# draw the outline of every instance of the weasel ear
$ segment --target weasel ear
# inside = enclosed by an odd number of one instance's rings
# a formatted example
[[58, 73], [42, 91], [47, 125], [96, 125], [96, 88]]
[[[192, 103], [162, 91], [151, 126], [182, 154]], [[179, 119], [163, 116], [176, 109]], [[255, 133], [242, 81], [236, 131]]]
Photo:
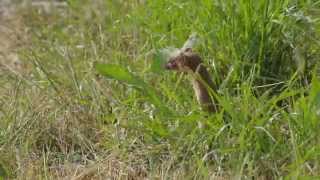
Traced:
[[190, 52], [191, 53], [192, 52], [192, 48], [187, 48], [183, 51], [186, 52]]

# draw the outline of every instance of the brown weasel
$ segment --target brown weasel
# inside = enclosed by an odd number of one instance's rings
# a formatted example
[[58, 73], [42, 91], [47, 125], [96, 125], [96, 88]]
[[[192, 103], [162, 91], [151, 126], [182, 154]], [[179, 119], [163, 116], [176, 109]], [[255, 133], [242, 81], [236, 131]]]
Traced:
[[213, 91], [217, 90], [216, 89], [214, 84], [206, 68], [203, 64], [201, 57], [197, 54], [193, 52], [191, 48], [188, 48], [178, 53], [178, 55], [171, 57], [165, 66], [165, 68], [169, 70], [173, 70], [179, 72], [186, 72], [191, 74], [193, 89], [195, 93], [197, 100], [201, 106], [203, 110], [210, 112], [217, 112], [217, 107], [215, 103], [216, 100], [213, 97], [209, 92], [209, 87]]

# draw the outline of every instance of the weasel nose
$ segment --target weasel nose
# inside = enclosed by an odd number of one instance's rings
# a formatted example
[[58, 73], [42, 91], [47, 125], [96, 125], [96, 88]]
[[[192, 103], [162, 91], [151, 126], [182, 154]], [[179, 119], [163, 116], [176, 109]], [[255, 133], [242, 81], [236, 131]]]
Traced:
[[177, 65], [175, 63], [169, 62], [166, 64], [165, 65], [165, 69], [170, 70], [175, 69]]

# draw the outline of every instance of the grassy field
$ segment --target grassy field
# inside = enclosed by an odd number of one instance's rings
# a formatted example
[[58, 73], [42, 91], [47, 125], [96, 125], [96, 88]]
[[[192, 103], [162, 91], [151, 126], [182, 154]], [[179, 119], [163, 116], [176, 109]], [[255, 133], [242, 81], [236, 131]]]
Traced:
[[[3, 66], [0, 71], [0, 179], [209, 179], [299, 179], [303, 177], [320, 178], [320, 67], [320, 0], [225, 0], [164, 0], [154, 1], [132, 0], [69, 0], [66, 7], [51, 7], [50, 13], [33, 7], [20, 8], [17, 15], [22, 19], [27, 37], [17, 51], [23, 64], [22, 69], [16, 70]], [[180, 48], [192, 32], [199, 34], [200, 42], [193, 50], [200, 54], [219, 88], [215, 94], [221, 107], [221, 112], [209, 116], [201, 111], [196, 101], [187, 75], [168, 72], [156, 65], [156, 51], [172, 46]], [[95, 67], [97, 63], [112, 64], [115, 68], [111, 73], [112, 78], [100, 75]], [[205, 128], [198, 128], [199, 122], [205, 124]]]

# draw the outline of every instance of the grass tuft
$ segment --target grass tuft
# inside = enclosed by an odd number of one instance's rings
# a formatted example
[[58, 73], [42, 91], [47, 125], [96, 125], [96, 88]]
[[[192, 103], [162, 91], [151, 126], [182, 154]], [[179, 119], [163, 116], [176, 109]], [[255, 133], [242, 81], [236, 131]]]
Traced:
[[[14, 71], [6, 66], [0, 67], [0, 178], [19, 179], [140, 179], [144, 178], [155, 179], [275, 179], [311, 177], [319, 177], [320, 152], [318, 135], [320, 110], [319, 48], [320, 38], [320, 1], [300, 0], [257, 1], [249, 0], [229, 1], [211, 0], [195, 1], [170, 0], [153, 1], [133, 0], [123, 1], [105, 0], [85, 1], [68, 0], [66, 6], [49, 6], [53, 10], [47, 12], [31, 5], [18, 11], [17, 15], [22, 18], [28, 41], [17, 50], [23, 65], [23, 71]], [[188, 76], [170, 73], [161, 69], [159, 50], [171, 47], [182, 47], [184, 42], [195, 31], [201, 39], [195, 49], [202, 57], [220, 90], [216, 94], [222, 111], [209, 116], [200, 110], [193, 95]]]

